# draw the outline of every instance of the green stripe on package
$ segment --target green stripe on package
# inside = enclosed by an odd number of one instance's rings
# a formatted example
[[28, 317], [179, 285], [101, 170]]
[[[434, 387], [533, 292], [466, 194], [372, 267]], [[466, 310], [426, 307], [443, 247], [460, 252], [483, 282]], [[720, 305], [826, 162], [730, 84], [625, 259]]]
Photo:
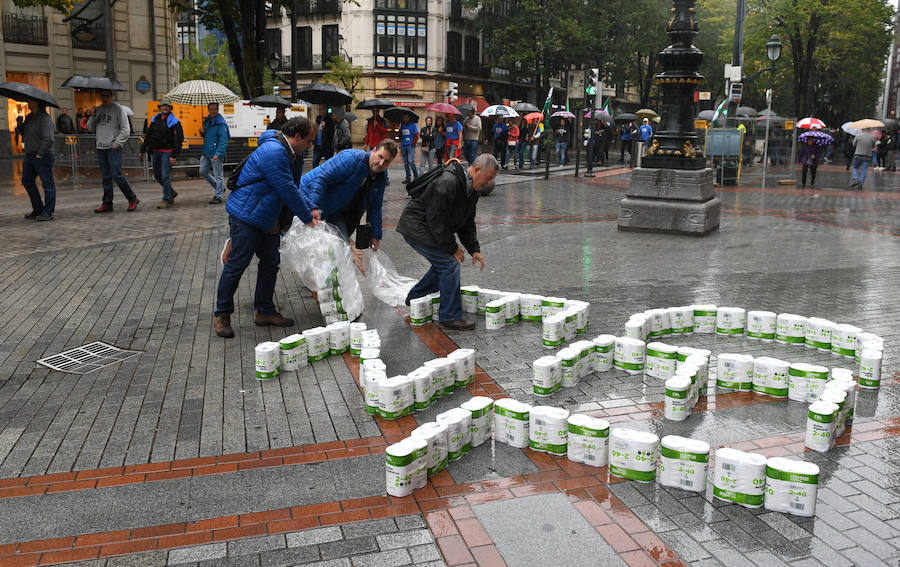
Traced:
[[730, 329], [726, 328], [716, 327], [716, 334], [723, 335], [740, 335], [744, 334], [744, 328], [738, 328]]
[[603, 438], [609, 436], [609, 428], [600, 430], [588, 428], [568, 423], [567, 429], [569, 433], [588, 437]]
[[529, 412], [519, 412], [506, 408], [494, 404], [494, 413], [498, 414], [502, 416], [509, 417], [518, 420], [523, 420], [528, 421], [530, 414]]
[[770, 333], [757, 332], [747, 331], [746, 335], [751, 338], [770, 339], [774, 339], [776, 335], [774, 332]]
[[614, 365], [620, 368], [630, 370], [641, 370], [645, 367], [643, 362], [639, 363], [631, 363], [618, 360], [614, 360]]
[[767, 466], [766, 469], [766, 476], [769, 478], [795, 483], [799, 483], [817, 485], [819, 479], [817, 474], [804, 474], [780, 470]]
[[689, 394], [689, 390], [681, 390], [683, 391], [666, 389], [665, 392], [666, 397], [678, 399], [686, 399]]
[[660, 455], [668, 458], [705, 463], [709, 462], [709, 453], [695, 453], [678, 451], [667, 447], [663, 445], [659, 448]]
[[764, 498], [763, 494], [756, 495], [741, 493], [735, 491], [723, 489], [714, 486], [714, 494], [721, 499], [726, 500], [740, 504], [746, 504], [752, 506], [759, 506], [763, 504]]
[[609, 465], [609, 472], [620, 477], [639, 481], [650, 482], [656, 479], [656, 470], [648, 471], [641, 471], [622, 467], [614, 465]]
[[676, 359], [677, 353], [673, 352], [669, 353], [670, 352], [663, 352], [655, 350], [656, 349], [647, 348], [646, 353], [647, 356], [652, 356], [665, 359]]

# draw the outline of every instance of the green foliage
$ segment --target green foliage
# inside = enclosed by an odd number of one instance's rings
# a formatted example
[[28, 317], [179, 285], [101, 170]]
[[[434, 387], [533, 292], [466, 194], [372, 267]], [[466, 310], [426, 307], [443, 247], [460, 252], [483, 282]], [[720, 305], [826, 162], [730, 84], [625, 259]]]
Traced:
[[210, 34], [203, 37], [199, 50], [192, 46], [188, 57], [179, 61], [179, 72], [181, 81], [200, 79], [216, 81], [237, 92], [241, 89], [235, 72], [230, 62], [224, 45], [220, 44], [216, 36]]
[[704, 59], [699, 71], [704, 77], [704, 83], [700, 90], [711, 91], [713, 103], [718, 98], [725, 95], [724, 65], [731, 62], [733, 49], [734, 31], [736, 12], [736, 0], [698, 0], [696, 9], [699, 31], [694, 43], [704, 54]]
[[64, 14], [68, 14], [74, 6], [74, 0], [13, 0], [14, 4], [19, 7], [35, 7], [46, 6], [54, 9]]
[[323, 82], [339, 85], [349, 92], [353, 97], [353, 102], [359, 102], [354, 93], [359, 86], [362, 75], [363, 68], [360, 66], [355, 66], [339, 55], [334, 57], [330, 60], [329, 67], [330, 71], [322, 77]]

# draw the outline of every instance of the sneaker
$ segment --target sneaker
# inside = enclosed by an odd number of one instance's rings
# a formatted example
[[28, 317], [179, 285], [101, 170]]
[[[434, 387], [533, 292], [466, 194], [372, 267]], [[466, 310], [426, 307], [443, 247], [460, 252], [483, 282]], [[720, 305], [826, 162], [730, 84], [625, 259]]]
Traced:
[[138, 198], [135, 198], [135, 200], [129, 202], [127, 209], [128, 212], [133, 212], [136, 210], [139, 203], [140, 202]]
[[410, 180], [408, 179], [406, 179], [402, 181], [402, 184], [406, 184], [410, 183]]
[[258, 326], [268, 326], [289, 327], [294, 325], [294, 320], [284, 317], [280, 313], [264, 314], [257, 312], [255, 316], [255, 324]]
[[44, 211], [35, 219], [38, 221], [49, 221], [54, 220], [54, 219], [53, 215], [48, 212]]
[[222, 203], [222, 199], [216, 196], [214, 196], [208, 203], [208, 204], [213, 205], [220, 204]]
[[40, 212], [32, 212], [24, 215], [24, 218], [28, 220], [33, 220], [38, 218], [41, 214]]
[[103, 213], [112, 212], [114, 208], [110, 205], [106, 205], [104, 204], [94, 210], [95, 213]]
[[475, 322], [466, 321], [465, 319], [459, 319], [451, 321], [444, 322], [442, 321], [438, 324], [441, 328], [450, 330], [467, 331], [474, 330], [476, 326]]
[[231, 326], [230, 315], [226, 313], [214, 316], [214, 325], [216, 333], [219, 337], [228, 338], [233, 338], [235, 335]]
[[167, 201], [165, 200], [161, 200], [156, 206], [157, 209], [165, 209], [170, 208], [171, 204]]

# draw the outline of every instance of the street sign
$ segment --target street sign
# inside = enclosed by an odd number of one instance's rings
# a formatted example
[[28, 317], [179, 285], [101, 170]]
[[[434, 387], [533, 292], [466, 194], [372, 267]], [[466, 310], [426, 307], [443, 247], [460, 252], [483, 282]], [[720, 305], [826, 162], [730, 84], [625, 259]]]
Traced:
[[709, 91], [699, 91], [698, 96], [698, 100], [711, 100], [711, 92]]
[[794, 128], [794, 121], [792, 120], [786, 120], [784, 124], [784, 129], [787, 130], [793, 130]]

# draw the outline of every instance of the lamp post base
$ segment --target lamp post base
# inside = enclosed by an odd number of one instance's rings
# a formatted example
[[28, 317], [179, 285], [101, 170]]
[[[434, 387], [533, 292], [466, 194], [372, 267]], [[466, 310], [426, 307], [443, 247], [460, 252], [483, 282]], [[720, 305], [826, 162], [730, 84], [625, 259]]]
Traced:
[[715, 195], [712, 170], [708, 168], [700, 170], [689, 170], [650, 168], [635, 168], [632, 173], [631, 183], [621, 203], [617, 226], [620, 231], [636, 231], [681, 234], [703, 236], [719, 228], [721, 202]]

